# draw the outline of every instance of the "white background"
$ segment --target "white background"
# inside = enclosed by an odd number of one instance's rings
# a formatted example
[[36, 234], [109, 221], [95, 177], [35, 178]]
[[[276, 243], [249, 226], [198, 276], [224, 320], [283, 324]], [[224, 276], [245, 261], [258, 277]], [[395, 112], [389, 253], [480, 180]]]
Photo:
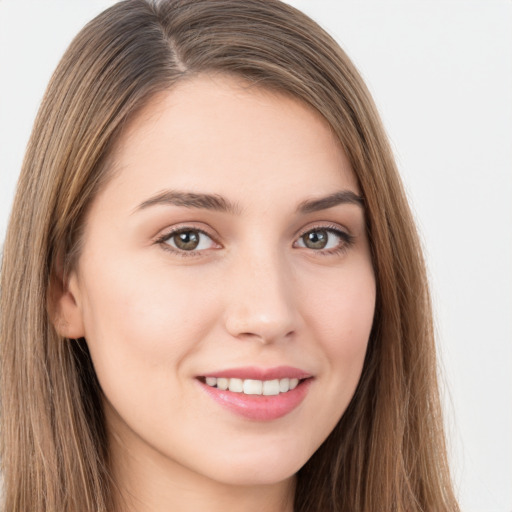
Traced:
[[[512, 2], [508, 0], [315, 0], [295, 0], [290, 3], [304, 10], [335, 36], [357, 65], [373, 93], [392, 142], [425, 247], [434, 296], [451, 458], [457, 490], [464, 512], [512, 512]], [[33, 119], [48, 79], [68, 43], [86, 21], [112, 2], [107, 0], [40, 1], [0, 0], [0, 241], [3, 241], [15, 184]]]

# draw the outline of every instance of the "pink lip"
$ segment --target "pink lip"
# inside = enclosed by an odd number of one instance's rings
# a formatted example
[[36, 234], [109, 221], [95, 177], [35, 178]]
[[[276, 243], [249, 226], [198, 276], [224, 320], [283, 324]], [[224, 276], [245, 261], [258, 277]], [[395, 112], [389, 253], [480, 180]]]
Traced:
[[257, 421], [269, 421], [278, 419], [290, 413], [299, 406], [306, 396], [312, 381], [311, 374], [295, 368], [282, 366], [273, 368], [265, 369], [250, 367], [229, 369], [209, 374], [201, 377], [218, 377], [263, 380], [281, 379], [285, 377], [303, 379], [296, 388], [287, 392], [272, 396], [256, 395], [249, 395], [223, 390], [209, 386], [197, 378], [198, 383], [208, 396], [227, 409], [242, 417]]
[[280, 366], [271, 368], [249, 367], [244, 367], [221, 370], [202, 375], [202, 377], [240, 378], [241, 379], [268, 380], [287, 378], [305, 379], [313, 376], [309, 373], [300, 369], [288, 366]]

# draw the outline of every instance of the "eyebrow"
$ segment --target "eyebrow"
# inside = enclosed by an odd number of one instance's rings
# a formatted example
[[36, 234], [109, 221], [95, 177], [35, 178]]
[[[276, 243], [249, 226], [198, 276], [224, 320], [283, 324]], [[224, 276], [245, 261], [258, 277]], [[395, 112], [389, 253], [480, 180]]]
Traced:
[[[165, 190], [146, 200], [134, 209], [134, 212], [158, 205], [172, 205], [181, 207], [212, 210], [217, 211], [234, 214], [239, 214], [241, 210], [238, 204], [232, 202], [220, 195], [216, 194], [211, 194], [187, 192], [172, 190]], [[348, 190], [344, 190], [316, 199], [306, 200], [300, 203], [297, 208], [297, 213], [305, 214], [319, 211], [327, 209], [343, 204], [354, 204], [363, 207], [365, 202], [360, 195]]]
[[343, 190], [318, 199], [307, 200], [300, 203], [296, 211], [303, 214], [315, 212], [331, 208], [341, 204], [354, 204], [363, 207], [364, 205], [364, 200], [360, 195], [348, 190]]
[[157, 194], [145, 201], [135, 208], [135, 212], [141, 210], [157, 205], [172, 205], [189, 208], [205, 209], [235, 214], [239, 213], [240, 209], [238, 205], [217, 194], [210, 194], [186, 192], [168, 190]]

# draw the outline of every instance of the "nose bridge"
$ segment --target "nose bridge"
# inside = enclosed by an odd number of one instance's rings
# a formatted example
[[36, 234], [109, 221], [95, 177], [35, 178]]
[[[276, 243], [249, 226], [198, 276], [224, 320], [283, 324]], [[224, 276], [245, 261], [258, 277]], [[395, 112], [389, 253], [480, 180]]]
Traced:
[[227, 308], [226, 327], [229, 333], [236, 337], [253, 337], [265, 342], [276, 341], [291, 335], [297, 328], [297, 312], [294, 301], [294, 289], [292, 276], [284, 256], [275, 248], [264, 247], [258, 246], [239, 254], [233, 263], [232, 274], [229, 284], [231, 289], [230, 298], [230, 303]]

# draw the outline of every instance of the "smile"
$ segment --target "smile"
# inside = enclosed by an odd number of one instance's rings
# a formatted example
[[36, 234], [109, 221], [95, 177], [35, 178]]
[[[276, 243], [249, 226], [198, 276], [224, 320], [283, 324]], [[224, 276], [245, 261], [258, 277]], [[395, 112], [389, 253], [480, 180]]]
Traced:
[[204, 392], [215, 402], [238, 416], [255, 421], [272, 421], [288, 415], [297, 408], [306, 397], [314, 379], [313, 375], [305, 371], [288, 366], [277, 367], [264, 369], [252, 367], [238, 368], [218, 371], [195, 378]]
[[206, 377], [205, 382], [208, 386], [223, 390], [228, 390], [237, 393], [242, 393], [248, 395], [256, 395], [273, 396], [288, 392], [296, 388], [299, 383], [299, 378], [287, 378], [267, 380], [244, 379], [236, 378], [212, 377]]

